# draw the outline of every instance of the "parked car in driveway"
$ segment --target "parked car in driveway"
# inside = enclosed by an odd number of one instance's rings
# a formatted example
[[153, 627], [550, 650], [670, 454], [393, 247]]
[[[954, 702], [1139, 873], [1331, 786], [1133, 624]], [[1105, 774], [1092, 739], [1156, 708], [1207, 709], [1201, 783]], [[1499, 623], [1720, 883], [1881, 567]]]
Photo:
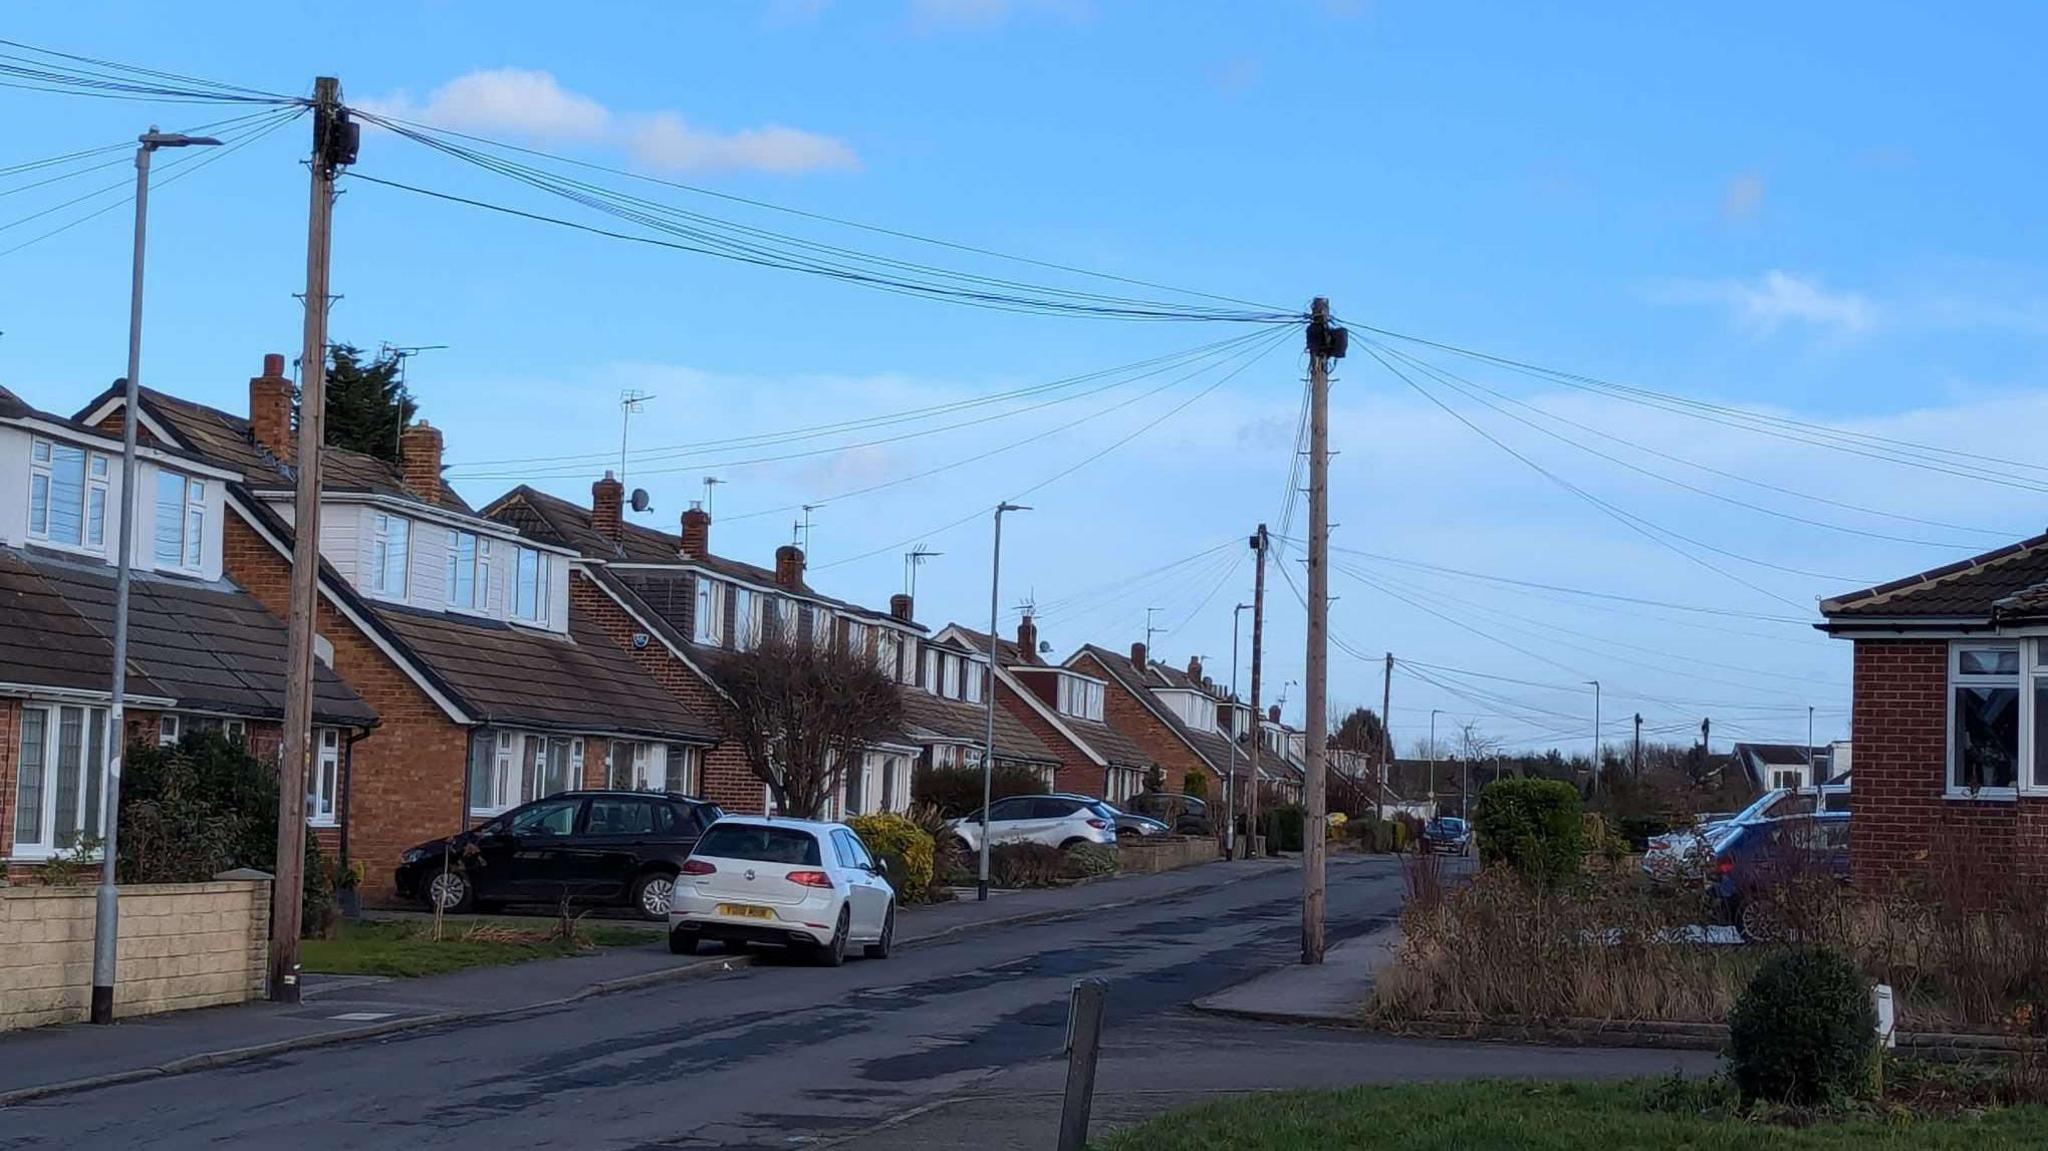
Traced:
[[809, 950], [824, 965], [839, 966], [850, 947], [861, 946], [868, 958], [887, 958], [892, 946], [896, 915], [896, 893], [855, 833], [844, 824], [769, 817], [740, 816], [723, 818], [706, 832], [682, 867], [669, 915], [671, 952], [693, 955], [704, 940]]
[[1422, 845], [1427, 851], [1462, 856], [1470, 856], [1472, 848], [1472, 831], [1468, 821], [1458, 817], [1440, 816], [1432, 819], [1425, 825], [1422, 834]]
[[501, 904], [570, 902], [627, 907], [647, 919], [665, 919], [675, 878], [703, 831], [724, 813], [714, 804], [680, 794], [627, 791], [579, 791], [561, 793], [514, 808], [473, 829], [418, 845], [404, 852], [394, 878], [398, 895], [452, 912], [487, 911]]
[[[1113, 816], [1098, 810], [1096, 801], [1084, 796], [1064, 795], [1011, 796], [994, 802], [989, 809], [989, 842], [993, 845], [1009, 843], [1038, 843], [1062, 849], [1083, 842], [1115, 847], [1117, 837]], [[949, 822], [949, 827], [970, 852], [979, 852], [984, 832], [978, 811]]]
[[1119, 838], [1132, 837], [1148, 837], [1172, 834], [1172, 828], [1160, 820], [1147, 816], [1125, 811], [1103, 800], [1095, 800], [1091, 803], [1099, 813], [1110, 819]]
[[1125, 805], [1127, 810], [1159, 821], [1170, 827], [1178, 834], [1194, 836], [1210, 836], [1215, 834], [1214, 828], [1206, 800], [1174, 792], [1150, 791], [1132, 797]]
[[1739, 812], [1699, 814], [1693, 827], [1677, 829], [1649, 839], [1640, 865], [1645, 874], [1656, 882], [1695, 881], [1704, 878], [1708, 867], [1713, 863], [1713, 851], [1734, 826], [1792, 812], [1798, 805], [1798, 798], [1794, 792], [1778, 789], [1765, 792]]
[[1730, 825], [1724, 837], [1714, 846], [1708, 882], [1710, 892], [1720, 901], [1729, 922], [1737, 926], [1745, 938], [1757, 940], [1776, 938], [1783, 930], [1773, 903], [1775, 893], [1788, 883], [1820, 876], [1847, 883], [1850, 873], [1850, 818], [1847, 812], [1823, 812], [1781, 816]]

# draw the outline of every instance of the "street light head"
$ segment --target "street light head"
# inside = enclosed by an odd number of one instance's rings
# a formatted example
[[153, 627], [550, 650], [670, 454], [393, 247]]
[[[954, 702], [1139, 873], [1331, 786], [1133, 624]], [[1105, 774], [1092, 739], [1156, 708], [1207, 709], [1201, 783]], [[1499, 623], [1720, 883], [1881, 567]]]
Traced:
[[139, 142], [146, 148], [153, 149], [195, 146], [218, 146], [222, 142], [214, 137], [192, 136], [181, 133], [163, 133], [152, 129], [139, 137]]
[[1011, 503], [1007, 501], [999, 504], [997, 510], [999, 513], [1004, 512], [1032, 510], [1030, 506]]

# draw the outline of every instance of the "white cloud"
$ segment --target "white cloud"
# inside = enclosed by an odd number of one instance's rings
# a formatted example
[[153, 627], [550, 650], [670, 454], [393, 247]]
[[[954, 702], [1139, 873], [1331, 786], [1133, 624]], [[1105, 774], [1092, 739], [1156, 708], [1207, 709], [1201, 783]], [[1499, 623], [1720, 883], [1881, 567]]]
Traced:
[[691, 124], [678, 112], [617, 113], [593, 98], [568, 90], [546, 71], [507, 67], [473, 71], [435, 88], [424, 102], [415, 102], [406, 91], [362, 101], [363, 108], [385, 115], [468, 132], [505, 135], [546, 143], [575, 143], [620, 148], [646, 168], [669, 172], [718, 171], [759, 171], [783, 174], [859, 168], [858, 157], [850, 145], [833, 137], [777, 124], [723, 133]]
[[1659, 293], [1660, 298], [1669, 302], [1719, 305], [1728, 308], [1740, 327], [1760, 335], [1769, 335], [1794, 322], [1847, 335], [1861, 334], [1875, 325], [1876, 309], [1867, 298], [1857, 293], [1828, 291], [1816, 281], [1774, 269], [1753, 280], [1679, 281]]
[[1724, 217], [1731, 220], [1744, 220], [1754, 217], [1762, 208], [1766, 193], [1766, 183], [1760, 174], [1749, 172], [1740, 174], [1730, 180], [1723, 194], [1721, 209]]
[[913, 25], [926, 29], [946, 27], [963, 28], [985, 28], [1004, 24], [1014, 17], [1027, 15], [1048, 16], [1072, 22], [1085, 21], [1094, 15], [1091, 0], [909, 0], [909, 12]]

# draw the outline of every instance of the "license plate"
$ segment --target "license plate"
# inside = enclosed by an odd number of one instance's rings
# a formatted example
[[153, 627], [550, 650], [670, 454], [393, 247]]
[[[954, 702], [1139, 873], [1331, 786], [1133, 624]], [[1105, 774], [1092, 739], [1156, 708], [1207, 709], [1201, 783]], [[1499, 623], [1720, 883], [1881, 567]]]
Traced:
[[716, 909], [718, 914], [733, 917], [763, 919], [773, 918], [774, 914], [772, 909], [760, 906], [740, 904], [719, 904]]

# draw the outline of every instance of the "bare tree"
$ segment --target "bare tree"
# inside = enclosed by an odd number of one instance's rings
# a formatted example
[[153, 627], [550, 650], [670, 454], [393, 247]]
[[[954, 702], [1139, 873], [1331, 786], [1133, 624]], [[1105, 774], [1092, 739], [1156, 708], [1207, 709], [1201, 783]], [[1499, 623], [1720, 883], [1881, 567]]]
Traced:
[[900, 729], [902, 718], [900, 688], [869, 660], [840, 646], [825, 650], [774, 637], [753, 650], [732, 655], [721, 665], [719, 678], [730, 700], [723, 717], [727, 735], [741, 747], [753, 772], [769, 787], [780, 812], [799, 818], [817, 818], [838, 787], [842, 772], [870, 747]]

